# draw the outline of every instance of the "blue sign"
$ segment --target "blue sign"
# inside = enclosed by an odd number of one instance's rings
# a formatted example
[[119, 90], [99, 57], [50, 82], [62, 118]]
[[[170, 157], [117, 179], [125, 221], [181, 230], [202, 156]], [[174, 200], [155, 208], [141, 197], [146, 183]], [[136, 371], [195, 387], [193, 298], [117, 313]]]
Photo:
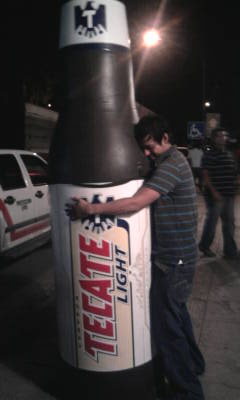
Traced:
[[187, 137], [190, 139], [202, 139], [205, 135], [205, 122], [201, 121], [190, 121], [192, 122], [188, 122], [188, 128]]

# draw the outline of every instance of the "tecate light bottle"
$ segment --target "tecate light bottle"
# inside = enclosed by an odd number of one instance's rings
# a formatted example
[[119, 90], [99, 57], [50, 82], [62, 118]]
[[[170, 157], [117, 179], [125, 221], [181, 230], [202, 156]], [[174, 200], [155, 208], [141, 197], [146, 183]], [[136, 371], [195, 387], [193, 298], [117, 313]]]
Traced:
[[[143, 156], [136, 143], [134, 136], [133, 123], [136, 119], [132, 67], [125, 7], [121, 2], [112, 0], [93, 1], [73, 0], [62, 4], [60, 31], [60, 61], [62, 73], [62, 101], [57, 127], [51, 143], [49, 163], [49, 175], [52, 217], [52, 232], [55, 260], [57, 311], [61, 356], [67, 363], [81, 371], [89, 371], [91, 378], [100, 374], [98, 390], [110, 398], [121, 398], [126, 395], [147, 399], [152, 399], [150, 320], [149, 310], [150, 266], [150, 221], [148, 208], [130, 216], [97, 215], [70, 222], [64, 211], [65, 205], [73, 196], [82, 197], [93, 203], [109, 201], [134, 194], [142, 184], [146, 168]], [[114, 387], [110, 391], [111, 381]]]

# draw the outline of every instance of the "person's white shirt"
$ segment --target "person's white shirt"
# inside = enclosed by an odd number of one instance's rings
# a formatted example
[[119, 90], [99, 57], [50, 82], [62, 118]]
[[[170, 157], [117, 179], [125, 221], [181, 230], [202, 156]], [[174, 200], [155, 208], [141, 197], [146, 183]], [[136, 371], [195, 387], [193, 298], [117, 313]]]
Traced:
[[191, 148], [189, 151], [189, 157], [191, 164], [192, 168], [200, 168], [201, 166], [201, 161], [203, 154], [203, 150], [200, 148], [194, 147], [196, 148]]

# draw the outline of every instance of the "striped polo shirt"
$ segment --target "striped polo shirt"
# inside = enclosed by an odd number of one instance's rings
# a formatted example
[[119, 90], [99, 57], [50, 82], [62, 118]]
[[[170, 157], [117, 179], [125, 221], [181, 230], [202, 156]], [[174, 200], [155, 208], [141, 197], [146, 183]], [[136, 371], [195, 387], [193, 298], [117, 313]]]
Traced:
[[[237, 163], [230, 151], [225, 150], [221, 150], [215, 147], [205, 153], [202, 159], [202, 168], [207, 170], [211, 181], [215, 189], [223, 196], [233, 196], [236, 192], [236, 179], [238, 172]], [[207, 195], [211, 195], [207, 188], [204, 193]]]
[[160, 193], [159, 199], [153, 203], [152, 208], [153, 246], [153, 254], [156, 261], [157, 262], [169, 265], [195, 263], [197, 258], [197, 216], [196, 193], [194, 182], [191, 170], [188, 162], [182, 153], [177, 150], [174, 145], [170, 149], [159, 156], [156, 161], [156, 166], [150, 179], [145, 182], [144, 186], [152, 189]]

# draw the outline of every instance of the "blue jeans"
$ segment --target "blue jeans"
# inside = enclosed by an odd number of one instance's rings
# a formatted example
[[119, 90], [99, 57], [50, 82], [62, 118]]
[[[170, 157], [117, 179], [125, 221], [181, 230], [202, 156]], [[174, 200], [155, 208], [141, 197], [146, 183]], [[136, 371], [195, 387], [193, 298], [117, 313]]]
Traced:
[[199, 245], [207, 250], [210, 247], [214, 239], [215, 234], [218, 221], [220, 216], [222, 223], [223, 245], [223, 251], [225, 256], [235, 256], [237, 252], [237, 247], [234, 238], [234, 232], [235, 228], [234, 221], [234, 197], [222, 197], [221, 201], [217, 202], [206, 196], [205, 199], [207, 209], [207, 213], [205, 221], [201, 239]]
[[161, 381], [163, 377], [166, 377], [172, 389], [169, 399], [174, 400], [203, 400], [204, 396], [200, 382], [196, 373], [203, 373], [205, 368], [205, 362], [196, 342], [194, 335], [190, 316], [187, 309], [186, 302], [191, 292], [192, 285], [195, 269], [195, 265], [191, 265], [169, 266], [165, 272], [153, 265], [153, 272], [150, 296], [151, 304], [151, 324], [153, 344], [157, 352], [156, 373], [156, 386]]

